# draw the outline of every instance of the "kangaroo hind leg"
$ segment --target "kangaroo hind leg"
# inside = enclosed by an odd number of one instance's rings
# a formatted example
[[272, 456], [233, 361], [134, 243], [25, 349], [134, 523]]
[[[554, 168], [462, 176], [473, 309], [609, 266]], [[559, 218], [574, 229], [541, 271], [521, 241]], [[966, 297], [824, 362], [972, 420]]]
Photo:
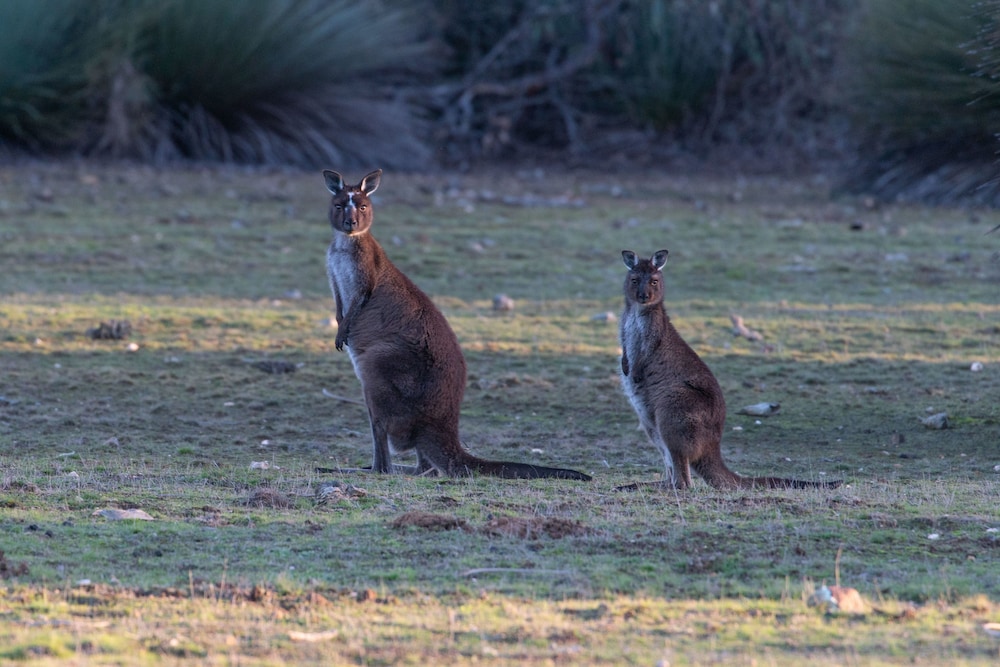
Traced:
[[375, 414], [369, 411], [372, 435], [373, 453], [372, 471], [380, 473], [388, 473], [392, 472], [391, 452], [389, 445], [389, 437], [387, 431], [377, 418]]
[[692, 482], [689, 457], [684, 452], [690, 448], [685, 447], [685, 434], [662, 424], [657, 429], [651, 429], [651, 439], [657, 446], [663, 456], [665, 472], [665, 485], [680, 490], [691, 488]]
[[664, 478], [658, 481], [646, 482], [637, 482], [617, 487], [616, 490], [623, 491], [635, 491], [641, 488], [653, 488], [662, 490], [687, 488], [691, 482], [688, 460], [675, 458], [661, 434], [653, 426], [643, 422], [642, 426], [651, 443], [655, 445], [662, 455], [664, 462]]

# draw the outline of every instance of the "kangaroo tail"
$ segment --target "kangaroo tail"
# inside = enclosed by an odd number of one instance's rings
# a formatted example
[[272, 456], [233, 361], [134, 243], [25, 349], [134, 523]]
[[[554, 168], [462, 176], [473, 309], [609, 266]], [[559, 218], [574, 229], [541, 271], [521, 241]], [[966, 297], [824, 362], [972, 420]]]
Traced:
[[418, 450], [427, 464], [434, 467], [441, 473], [451, 477], [466, 476], [473, 474], [479, 474], [508, 479], [526, 479], [549, 478], [590, 481], [592, 476], [573, 470], [532, 465], [524, 463], [486, 460], [475, 456], [467, 450], [456, 440], [450, 447], [426, 447]]
[[583, 481], [592, 481], [592, 476], [570, 469], [565, 469], [510, 462], [491, 462], [494, 469], [499, 465], [499, 471], [490, 473], [503, 478], [516, 479], [550, 478]]
[[831, 489], [836, 488], [842, 485], [842, 480], [820, 481], [808, 481], [771, 477], [745, 477], [740, 479], [744, 482], [742, 488], [797, 489], [818, 488]]
[[[458, 463], [458, 467], [470, 472], [498, 477], [506, 479], [526, 479], [549, 478], [583, 481], [591, 481], [591, 476], [574, 470], [533, 465], [524, 463], [484, 460], [472, 457], [472, 460], [466, 460]], [[461, 471], [455, 472], [462, 475]]]
[[744, 477], [728, 469], [720, 459], [719, 461], [705, 462], [701, 464], [693, 464], [695, 471], [707, 481], [714, 488], [722, 490], [747, 489], [796, 489], [817, 488], [832, 489], [841, 486], [842, 481], [838, 480], [817, 482], [773, 477]]

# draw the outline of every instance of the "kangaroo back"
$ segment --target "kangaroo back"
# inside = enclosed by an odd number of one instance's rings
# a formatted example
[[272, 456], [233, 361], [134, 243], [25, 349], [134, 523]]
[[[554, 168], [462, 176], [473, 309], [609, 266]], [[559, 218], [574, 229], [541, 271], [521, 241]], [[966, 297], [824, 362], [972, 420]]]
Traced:
[[591, 478], [577, 471], [479, 459], [466, 451], [459, 439], [459, 415], [466, 382], [466, 365], [456, 335], [432, 300], [392, 263], [379, 243], [372, 237], [373, 209], [370, 197], [380, 183], [381, 171], [370, 172], [358, 185], [347, 185], [339, 173], [327, 170], [324, 176], [331, 198], [329, 217], [334, 236], [327, 254], [328, 277], [336, 303], [337, 350], [346, 348], [361, 384], [372, 430], [374, 472], [392, 472], [391, 452], [416, 451], [418, 473], [436, 472], [451, 476], [466, 475], [474, 472], [509, 478], [551, 477], [584, 480]]

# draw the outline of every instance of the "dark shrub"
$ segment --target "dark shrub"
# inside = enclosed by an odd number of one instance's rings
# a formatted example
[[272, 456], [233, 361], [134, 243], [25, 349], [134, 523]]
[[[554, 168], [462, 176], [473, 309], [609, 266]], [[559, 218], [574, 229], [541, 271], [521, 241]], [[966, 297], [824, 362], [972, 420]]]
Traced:
[[848, 50], [851, 58], [847, 76], [857, 133], [863, 143], [862, 164], [847, 184], [847, 190], [873, 193], [887, 199], [911, 199], [934, 203], [964, 202], [1000, 204], [1000, 188], [996, 179], [997, 134], [1000, 130], [1000, 98], [997, 79], [997, 21], [1000, 15], [997, 3], [984, 3], [974, 0], [868, 0], [862, 10]]
[[71, 140], [83, 117], [81, 109], [85, 82], [84, 67], [81, 61], [79, 31], [74, 29], [80, 17], [75, 7], [59, 0], [12, 0], [0, 3], [0, 145], [19, 146], [36, 150], [65, 144]]
[[156, 160], [180, 157], [243, 162], [315, 165], [413, 167], [428, 158], [420, 110], [401, 93], [401, 82], [412, 87], [432, 71], [432, 52], [421, 0], [386, 3], [345, 0], [252, 0], [233, 2], [190, 0], [15, 0], [0, 3], [0, 138], [31, 148], [58, 145], [93, 154]]

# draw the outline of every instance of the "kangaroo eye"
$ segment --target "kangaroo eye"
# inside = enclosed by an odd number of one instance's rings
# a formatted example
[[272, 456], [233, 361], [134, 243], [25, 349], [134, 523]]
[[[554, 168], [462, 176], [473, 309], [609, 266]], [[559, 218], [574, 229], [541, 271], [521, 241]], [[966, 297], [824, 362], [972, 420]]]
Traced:
[[364, 211], [367, 209], [367, 205], [362, 204], [362, 205], [358, 206], [359, 210]]
[[343, 206], [340, 204], [336, 204], [335, 207], [336, 211], [337, 209], [338, 211], [343, 209]]
[[650, 282], [651, 286], [657, 286], [659, 281], [655, 279], [651, 279]]
[[636, 278], [632, 278], [631, 280], [631, 284], [633, 285], [637, 285], [639, 282], [640, 281]]

